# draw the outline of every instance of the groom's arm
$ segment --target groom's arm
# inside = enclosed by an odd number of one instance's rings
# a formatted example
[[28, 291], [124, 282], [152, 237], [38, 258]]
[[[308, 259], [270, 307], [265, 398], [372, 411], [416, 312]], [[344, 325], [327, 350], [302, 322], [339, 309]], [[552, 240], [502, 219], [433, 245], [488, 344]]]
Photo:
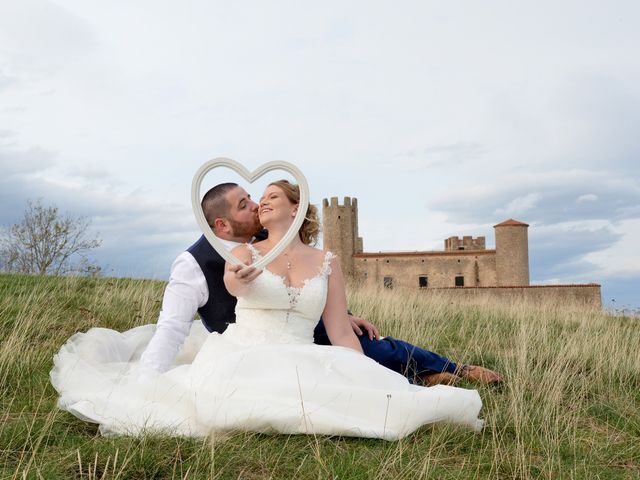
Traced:
[[377, 327], [365, 319], [354, 315], [349, 309], [348, 312], [348, 317], [352, 327], [357, 336], [361, 336], [365, 331], [370, 340], [376, 340], [380, 339], [380, 335]]
[[208, 298], [208, 289], [204, 275], [198, 264], [190, 253], [185, 252], [178, 256], [172, 265], [170, 279], [164, 293], [162, 306], [155, 333], [141, 357], [140, 364], [142, 375], [151, 372], [164, 372], [170, 367], [189, 333], [194, 316], [198, 308], [205, 304]]

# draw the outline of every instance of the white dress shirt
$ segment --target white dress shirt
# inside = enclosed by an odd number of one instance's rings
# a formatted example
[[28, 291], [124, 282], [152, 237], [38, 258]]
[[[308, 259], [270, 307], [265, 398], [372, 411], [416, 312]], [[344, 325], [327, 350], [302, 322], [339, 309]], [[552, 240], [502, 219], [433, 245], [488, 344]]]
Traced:
[[[178, 256], [172, 265], [169, 282], [165, 290], [161, 310], [154, 335], [142, 355], [140, 361], [140, 372], [142, 376], [148, 376], [155, 372], [160, 373], [169, 369], [190, 331], [195, 314], [199, 308], [207, 303], [209, 296], [208, 286], [204, 275], [196, 260], [189, 252], [185, 251]], [[231, 250], [241, 243], [220, 239], [227, 249]]]

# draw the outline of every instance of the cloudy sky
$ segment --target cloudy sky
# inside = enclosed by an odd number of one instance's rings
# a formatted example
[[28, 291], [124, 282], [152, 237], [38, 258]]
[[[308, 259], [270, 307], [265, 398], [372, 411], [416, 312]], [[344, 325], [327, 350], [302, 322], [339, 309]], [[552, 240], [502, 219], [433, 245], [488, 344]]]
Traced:
[[[360, 228], [366, 251], [443, 249], [443, 239], [451, 235], [486, 235], [488, 247], [494, 246], [493, 225], [510, 217], [529, 223], [531, 278], [534, 283], [602, 283], [605, 304], [640, 306], [640, 57], [640, 3], [633, 1], [355, 1], [351, 2], [249, 1], [177, 1], [0, 0], [0, 227], [18, 221], [28, 199], [40, 198], [73, 214], [88, 216], [105, 243], [94, 255], [109, 274], [167, 278], [172, 259], [199, 235], [189, 200], [192, 176], [203, 162], [217, 156], [231, 157], [252, 169], [269, 160], [286, 160], [299, 166], [308, 178], [313, 203], [325, 197], [347, 195], [359, 198]], [[221, 170], [211, 174], [208, 183], [234, 178]], [[260, 184], [250, 191], [259, 197]]]

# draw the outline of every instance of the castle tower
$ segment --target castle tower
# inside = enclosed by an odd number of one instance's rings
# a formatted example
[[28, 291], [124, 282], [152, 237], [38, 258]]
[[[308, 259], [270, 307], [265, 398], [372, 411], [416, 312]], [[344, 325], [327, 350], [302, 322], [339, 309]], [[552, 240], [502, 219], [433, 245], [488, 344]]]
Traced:
[[495, 231], [496, 251], [496, 274], [498, 286], [529, 286], [528, 236], [528, 224], [510, 219], [494, 226]]
[[354, 267], [353, 254], [363, 252], [363, 243], [362, 238], [358, 236], [358, 223], [357, 198], [344, 197], [344, 205], [339, 205], [337, 197], [333, 197], [329, 200], [323, 198], [323, 209], [322, 213], [323, 221], [323, 245], [324, 249], [329, 250], [338, 255], [341, 261], [341, 267], [345, 276], [351, 277], [355, 274]]

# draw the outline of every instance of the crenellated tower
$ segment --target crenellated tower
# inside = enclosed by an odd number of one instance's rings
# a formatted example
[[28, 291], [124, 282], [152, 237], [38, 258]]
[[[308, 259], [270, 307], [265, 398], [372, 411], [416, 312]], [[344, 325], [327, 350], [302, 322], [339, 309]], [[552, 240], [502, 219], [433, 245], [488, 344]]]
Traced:
[[323, 221], [323, 245], [324, 249], [329, 250], [338, 255], [340, 258], [342, 270], [345, 277], [351, 277], [355, 274], [353, 254], [363, 252], [363, 242], [362, 238], [358, 236], [358, 221], [357, 198], [344, 197], [344, 204], [340, 205], [337, 197], [333, 197], [329, 200], [323, 198], [323, 209], [322, 213]]
[[462, 238], [456, 236], [452, 236], [444, 240], [445, 247], [445, 251], [450, 252], [460, 251], [467, 250], [472, 250], [476, 251], [481, 250], [485, 250], [486, 246], [485, 236], [474, 237], [470, 236], [465, 236]]

